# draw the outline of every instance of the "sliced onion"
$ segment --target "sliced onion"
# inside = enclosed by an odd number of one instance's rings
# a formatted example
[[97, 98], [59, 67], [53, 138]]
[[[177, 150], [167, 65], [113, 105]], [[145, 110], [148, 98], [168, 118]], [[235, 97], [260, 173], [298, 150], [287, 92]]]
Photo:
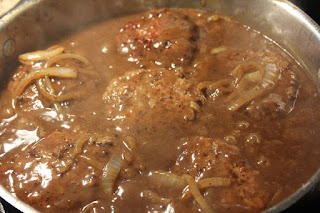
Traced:
[[279, 71], [280, 71], [276, 65], [274, 64], [267, 64], [266, 67], [266, 69], [264, 77], [262, 81], [263, 81], [263, 84], [268, 84], [268, 86], [273, 86], [278, 78], [279, 78]]
[[97, 77], [97, 78], [101, 76], [96, 72], [91, 70], [80, 68], [78, 70], [79, 73], [82, 73], [90, 76]]
[[46, 60], [50, 58], [60, 54], [64, 51], [64, 47], [57, 45], [56, 45], [44, 50], [40, 50], [19, 55], [19, 57], [18, 58], [21, 63], [30, 65], [33, 62], [41, 60]]
[[172, 173], [164, 172], [153, 172], [149, 174], [149, 179], [153, 185], [160, 187], [175, 188], [180, 189], [182, 190], [187, 184], [184, 179], [180, 176]]
[[262, 77], [264, 76], [262, 76], [260, 71], [255, 71], [257, 72], [252, 72], [246, 75], [245, 78], [249, 80], [250, 81], [254, 82], [259, 83], [262, 81]]
[[122, 167], [123, 161], [121, 158], [114, 156], [113, 155], [107, 164], [103, 169], [103, 172], [101, 180], [102, 182], [102, 186], [105, 193], [109, 196], [110, 196], [114, 193], [113, 189], [116, 179], [117, 179]]
[[18, 84], [14, 93], [13, 99], [14, 98], [15, 99], [24, 91], [25, 87], [31, 83], [35, 80], [46, 76], [51, 76], [65, 78], [76, 78], [77, 76], [77, 71], [74, 69], [70, 68], [66, 68], [52, 67], [53, 68], [49, 68], [39, 69], [35, 70], [26, 75]]
[[81, 95], [80, 91], [71, 92], [67, 94], [62, 95], [58, 95], [52, 94], [45, 89], [43, 84], [40, 83], [41, 80], [40, 79], [36, 82], [37, 84], [37, 86], [40, 93], [47, 99], [54, 102], [61, 102], [77, 98], [79, 98]]
[[236, 82], [235, 83], [239, 82], [244, 74], [250, 71], [254, 71], [252, 72], [259, 71], [261, 74], [262, 77], [264, 75], [264, 71], [263, 67], [259, 64], [255, 62], [246, 62], [248, 63], [241, 64], [236, 67], [231, 73], [232, 76], [236, 78]]
[[54, 64], [62, 60], [67, 59], [75, 59], [85, 64], [85, 65], [89, 65], [90, 64], [88, 60], [84, 57], [80, 55], [72, 53], [64, 53], [57, 55], [51, 58], [46, 62], [45, 67], [50, 67]]
[[204, 213], [214, 213], [214, 211], [211, 206], [207, 203], [205, 199], [202, 195], [193, 177], [189, 176], [191, 175], [184, 174], [182, 177], [184, 178], [189, 186], [191, 192], [197, 202]]
[[85, 135], [81, 137], [76, 141], [74, 156], [75, 156], [75, 157], [80, 154], [81, 154], [83, 149], [83, 145], [87, 142], [88, 142], [88, 141], [90, 137], [86, 135]]
[[210, 54], [214, 55], [217, 54], [218, 54], [227, 50], [227, 47], [225, 46], [222, 46], [218, 47], [211, 49]]
[[159, 195], [154, 192], [150, 190], [144, 190], [142, 193], [142, 197], [152, 202], [160, 203], [161, 204], [166, 205], [170, 203], [171, 203], [171, 199], [167, 198], [163, 198], [159, 196]]
[[[50, 94], [54, 94], [55, 92], [55, 91], [52, 85], [49, 77], [47, 76], [45, 76], [43, 80], [44, 80], [45, 86], [47, 90], [48, 90]], [[42, 79], [37, 80], [40, 82], [41, 80]]]
[[[207, 178], [199, 180], [198, 184], [197, 185], [199, 189], [205, 189], [211, 187], [223, 187], [230, 186], [231, 184], [231, 180], [228, 178], [214, 177], [212, 178]], [[192, 196], [189, 185], [183, 191], [182, 199], [188, 199]]]
[[212, 187], [226, 186], [230, 186], [231, 184], [231, 180], [228, 178], [215, 177], [211, 178], [207, 178], [203, 179], [198, 182], [198, 187], [201, 189]]
[[275, 85], [276, 81], [279, 77], [279, 70], [275, 64], [267, 64], [265, 71], [264, 76], [261, 83], [242, 95], [236, 100], [231, 102], [231, 104], [229, 104], [228, 108], [233, 111], [238, 109], [243, 106], [243, 105], [260, 96], [269, 89], [273, 86]]
[[[54, 89], [48, 76], [45, 76], [44, 80], [45, 84], [45, 87], [48, 89], [49, 93], [49, 94], [54, 95], [55, 93]], [[62, 113], [62, 109], [60, 105], [58, 104], [60, 103], [53, 102], [53, 105], [57, 113], [60, 114]], [[41, 79], [37, 80], [40, 81], [40, 80]]]
[[238, 109], [245, 104], [257, 97], [264, 93], [266, 89], [260, 85], [258, 85], [239, 97], [236, 101], [232, 102], [228, 109], [234, 111]]

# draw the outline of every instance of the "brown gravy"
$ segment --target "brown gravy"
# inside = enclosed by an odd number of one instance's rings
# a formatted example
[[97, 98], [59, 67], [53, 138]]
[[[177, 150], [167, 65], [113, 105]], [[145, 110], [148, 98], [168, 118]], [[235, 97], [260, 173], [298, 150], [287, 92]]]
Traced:
[[[211, 212], [257, 212], [276, 204], [301, 187], [319, 167], [317, 163], [320, 156], [320, 127], [319, 94], [304, 70], [278, 46], [259, 33], [227, 17], [202, 11], [185, 9], [161, 9], [140, 14], [109, 20], [66, 38], [57, 44], [64, 48], [64, 53], [73, 53], [83, 56], [89, 61], [89, 65], [70, 58], [53, 63], [52, 67], [64, 67], [77, 70], [77, 78], [49, 77], [54, 90], [57, 97], [70, 93], [75, 97], [61, 102], [49, 100], [39, 90], [43, 80], [37, 85], [35, 80], [28, 84], [16, 100], [12, 101], [20, 82], [37, 68], [43, 68], [49, 57], [19, 67], [8, 84], [7, 90], [2, 91], [0, 105], [0, 181], [11, 193], [40, 211], [49, 212]], [[198, 197], [193, 185], [201, 192]]]

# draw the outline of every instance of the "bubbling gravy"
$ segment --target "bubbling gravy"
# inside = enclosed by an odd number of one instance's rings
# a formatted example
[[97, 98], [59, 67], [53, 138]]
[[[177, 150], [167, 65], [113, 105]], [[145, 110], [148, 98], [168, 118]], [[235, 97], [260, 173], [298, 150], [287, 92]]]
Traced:
[[259, 33], [226, 16], [198, 10], [186, 9], [160, 9], [105, 21], [68, 37], [45, 49], [20, 55], [18, 59], [21, 63], [1, 94], [0, 107], [0, 183], [13, 194], [39, 211], [50, 212], [258, 212], [277, 204], [302, 186], [319, 167], [320, 147], [320, 126], [319, 95], [313, 83], [296, 61], [277, 45]]

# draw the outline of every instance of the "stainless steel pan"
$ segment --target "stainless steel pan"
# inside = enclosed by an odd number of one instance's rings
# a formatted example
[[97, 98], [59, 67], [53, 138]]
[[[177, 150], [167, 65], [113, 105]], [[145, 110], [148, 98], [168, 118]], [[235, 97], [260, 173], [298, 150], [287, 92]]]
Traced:
[[[7, 79], [9, 78], [17, 64], [17, 56], [24, 52], [43, 48], [53, 41], [71, 32], [79, 30], [89, 25], [98, 21], [128, 13], [132, 13], [149, 9], [161, 7], [181, 7], [202, 8], [200, 0], [88, 0], [25, 0], [20, 2], [17, 6], [1, 18], [0, 23], [0, 47], [2, 47], [0, 54], [0, 86], [4, 87]], [[315, 82], [319, 86], [320, 72], [320, 30], [318, 25], [309, 17], [298, 8], [292, 4], [284, 0], [208, 0], [205, 9], [210, 10], [217, 10], [229, 15], [236, 17], [239, 21], [261, 32], [278, 43], [288, 51], [301, 65], [307, 69], [309, 74]], [[317, 189], [317, 185], [320, 181], [320, 170], [319, 170], [295, 193], [277, 205], [270, 208], [265, 211], [269, 213], [279, 212], [292, 205], [300, 199], [312, 193], [313, 190]], [[4, 187], [0, 186], [0, 196], [4, 199], [23, 212], [37, 212], [28, 205], [20, 201], [9, 193]]]

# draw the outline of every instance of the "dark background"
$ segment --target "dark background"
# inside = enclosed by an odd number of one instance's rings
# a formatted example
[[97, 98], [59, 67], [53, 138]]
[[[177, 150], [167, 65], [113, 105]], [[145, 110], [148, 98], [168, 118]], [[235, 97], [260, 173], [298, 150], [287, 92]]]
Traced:
[[[320, 192], [319, 190], [317, 194], [316, 192], [313, 196], [307, 198], [307, 199], [300, 201], [285, 211], [284, 213], [295, 213], [306, 212], [311, 213], [316, 212], [320, 212]], [[320, 0], [291, 0], [294, 4], [298, 6], [303, 10], [320, 25], [320, 7], [317, 6], [320, 4]], [[4, 201], [4, 200], [0, 198], [0, 200], [4, 207], [6, 213], [18, 213], [19, 211], [14, 208], [9, 204]], [[1, 213], [1, 205], [0, 207], [0, 213]]]
[[294, 4], [298, 6], [302, 9], [311, 17], [319, 24], [320, 24], [320, 9], [319, 4], [320, 6], [320, 1], [318, 0], [288, 0], [290, 1], [294, 3]]

